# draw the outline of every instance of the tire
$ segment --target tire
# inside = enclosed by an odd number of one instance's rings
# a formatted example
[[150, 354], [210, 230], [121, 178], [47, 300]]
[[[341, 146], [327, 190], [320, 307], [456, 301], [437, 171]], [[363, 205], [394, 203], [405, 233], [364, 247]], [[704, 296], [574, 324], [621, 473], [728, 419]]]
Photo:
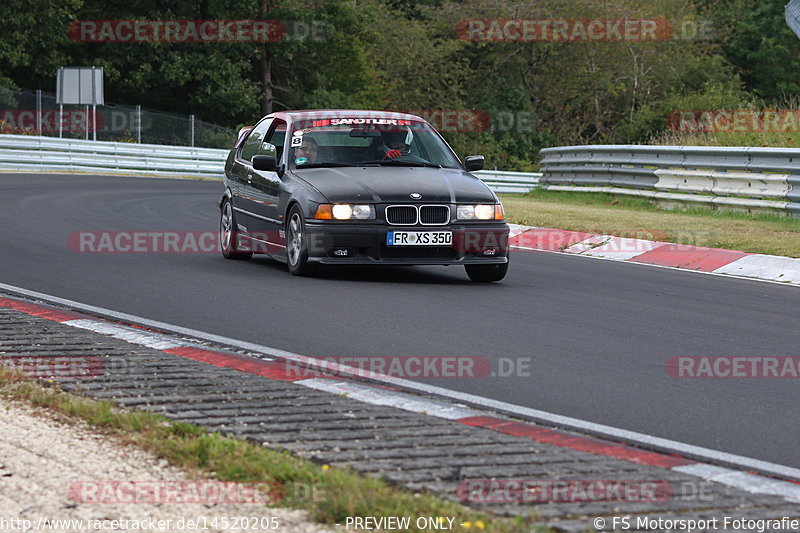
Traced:
[[467, 274], [472, 281], [477, 282], [493, 282], [502, 280], [506, 275], [508, 268], [508, 262], [502, 264], [479, 265], [474, 264], [470, 265], [464, 265]]
[[229, 199], [225, 199], [221, 207], [220, 216], [220, 223], [219, 242], [223, 257], [227, 259], [238, 260], [247, 260], [253, 257], [253, 252], [242, 252], [238, 251], [237, 227], [234, 214], [231, 203]]
[[296, 205], [291, 208], [286, 224], [286, 244], [287, 264], [289, 272], [293, 275], [298, 276], [305, 276], [311, 274], [313, 270], [312, 265], [308, 263], [308, 249], [304, 218], [299, 207]]

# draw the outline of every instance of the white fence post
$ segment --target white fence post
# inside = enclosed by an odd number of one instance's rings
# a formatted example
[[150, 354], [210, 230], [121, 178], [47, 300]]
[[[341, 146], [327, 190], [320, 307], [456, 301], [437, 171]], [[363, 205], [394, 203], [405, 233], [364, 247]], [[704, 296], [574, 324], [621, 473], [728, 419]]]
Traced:
[[42, 94], [41, 90], [36, 90], [36, 131], [38, 135], [42, 135]]
[[141, 105], [136, 105], [136, 119], [137, 143], [141, 144], [141, 140], [142, 118], [142, 112]]

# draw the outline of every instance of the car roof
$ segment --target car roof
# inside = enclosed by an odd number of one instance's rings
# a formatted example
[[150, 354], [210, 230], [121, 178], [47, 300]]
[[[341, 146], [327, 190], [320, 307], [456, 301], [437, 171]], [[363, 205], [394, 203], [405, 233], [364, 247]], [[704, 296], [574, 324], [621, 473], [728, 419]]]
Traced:
[[366, 118], [399, 119], [407, 120], [424, 121], [421, 117], [415, 115], [404, 113], [388, 111], [363, 110], [353, 109], [322, 109], [320, 110], [293, 110], [283, 111], [272, 113], [276, 118], [280, 118], [284, 120], [291, 121], [314, 119], [343, 117], [352, 118]]

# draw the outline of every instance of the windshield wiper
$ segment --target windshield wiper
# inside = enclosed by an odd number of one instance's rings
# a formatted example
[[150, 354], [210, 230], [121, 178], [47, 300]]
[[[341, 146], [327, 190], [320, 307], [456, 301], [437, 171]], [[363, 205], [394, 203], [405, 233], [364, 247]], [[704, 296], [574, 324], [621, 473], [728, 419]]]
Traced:
[[360, 164], [394, 165], [401, 166], [427, 167], [438, 168], [444, 168], [440, 165], [427, 162], [409, 161], [403, 161], [392, 159], [386, 159], [384, 160], [378, 160], [361, 162]]
[[319, 168], [342, 167], [349, 167], [356, 166], [351, 163], [341, 162], [332, 162], [326, 162], [314, 163], [308, 164], [296, 165], [296, 169], [299, 170], [309, 168]]

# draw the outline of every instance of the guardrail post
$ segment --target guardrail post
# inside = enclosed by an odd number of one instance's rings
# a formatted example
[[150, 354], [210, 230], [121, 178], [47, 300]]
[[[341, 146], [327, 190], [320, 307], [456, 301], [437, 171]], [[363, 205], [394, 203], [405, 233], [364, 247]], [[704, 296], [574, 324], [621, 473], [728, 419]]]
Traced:
[[137, 143], [141, 144], [141, 132], [142, 124], [141, 109], [141, 105], [136, 105], [136, 119], [137, 139]]
[[41, 90], [36, 90], [36, 131], [38, 135], [42, 135], [42, 94]]

